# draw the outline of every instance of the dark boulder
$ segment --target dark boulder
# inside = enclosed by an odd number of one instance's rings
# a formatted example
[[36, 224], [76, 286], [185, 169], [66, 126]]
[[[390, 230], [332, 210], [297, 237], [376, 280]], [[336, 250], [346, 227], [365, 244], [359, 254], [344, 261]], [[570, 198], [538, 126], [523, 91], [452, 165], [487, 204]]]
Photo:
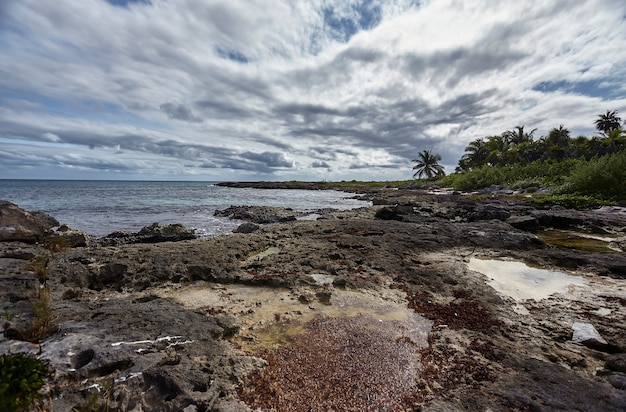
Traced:
[[618, 372], [626, 373], [626, 353], [617, 353], [609, 356], [605, 363], [605, 367], [610, 370]]
[[537, 211], [531, 215], [536, 218], [541, 225], [545, 227], [550, 227], [560, 229], [565, 229], [583, 225], [585, 221], [578, 212], [569, 210], [559, 210], [557, 207], [555, 210], [547, 211]]
[[197, 238], [194, 230], [188, 228], [181, 224], [170, 224], [162, 226], [156, 223], [141, 229], [140, 231], [135, 233], [122, 231], [114, 232], [97, 240], [97, 243], [104, 246], [114, 246], [126, 244], [142, 243], [178, 242], [177, 241], [189, 240]]
[[506, 222], [510, 224], [514, 228], [530, 232], [534, 232], [538, 231], [541, 227], [539, 223], [538, 219], [532, 216], [514, 216], [507, 219]]
[[220, 217], [227, 217], [231, 219], [235, 219], [242, 220], [258, 224], [263, 224], [287, 222], [296, 220], [296, 213], [291, 209], [279, 207], [261, 206], [231, 206], [223, 210], [216, 210], [214, 215]]
[[260, 228], [260, 226], [256, 224], [249, 222], [247, 222], [240, 225], [235, 229], [232, 231], [235, 233], [252, 233], [258, 231]]
[[138, 233], [138, 236], [143, 238], [143, 243], [152, 243], [168, 241], [177, 241], [195, 239], [196, 237], [194, 229], [189, 229], [181, 224], [168, 224], [161, 227], [157, 222], [141, 229]]
[[386, 220], [390, 220], [403, 221], [405, 218], [402, 216], [407, 214], [403, 208], [399, 208], [396, 206], [391, 207], [384, 207], [376, 211], [375, 216], [377, 219]]

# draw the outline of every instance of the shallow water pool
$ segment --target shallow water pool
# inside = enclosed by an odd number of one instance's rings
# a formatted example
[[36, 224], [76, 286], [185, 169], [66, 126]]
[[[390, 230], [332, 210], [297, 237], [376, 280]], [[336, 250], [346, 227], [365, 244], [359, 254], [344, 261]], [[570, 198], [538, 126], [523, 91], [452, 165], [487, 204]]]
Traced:
[[488, 284], [499, 292], [512, 298], [517, 301], [522, 301], [530, 299], [539, 300], [547, 298], [556, 293], [566, 293], [570, 287], [586, 285], [582, 277], [568, 274], [563, 272], [530, 267], [522, 262], [516, 261], [493, 260], [472, 258], [468, 265], [469, 269], [483, 274], [489, 278]]

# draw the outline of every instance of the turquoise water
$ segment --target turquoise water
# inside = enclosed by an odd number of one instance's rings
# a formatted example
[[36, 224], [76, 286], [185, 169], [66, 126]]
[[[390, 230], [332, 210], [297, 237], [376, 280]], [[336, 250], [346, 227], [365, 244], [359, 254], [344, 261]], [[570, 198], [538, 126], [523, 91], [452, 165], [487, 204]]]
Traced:
[[0, 200], [8, 200], [29, 211], [39, 210], [49, 214], [70, 227], [98, 236], [121, 230], [136, 231], [155, 222], [162, 224], [179, 223], [194, 229], [199, 236], [209, 236], [230, 232], [242, 222], [213, 216], [215, 209], [223, 209], [232, 205], [251, 205], [288, 207], [298, 211], [310, 211], [322, 208], [331, 208], [343, 210], [367, 206], [367, 202], [352, 199], [353, 194], [335, 191], [273, 190], [230, 188], [215, 186], [213, 182], [72, 181], [36, 180], [0, 180]]

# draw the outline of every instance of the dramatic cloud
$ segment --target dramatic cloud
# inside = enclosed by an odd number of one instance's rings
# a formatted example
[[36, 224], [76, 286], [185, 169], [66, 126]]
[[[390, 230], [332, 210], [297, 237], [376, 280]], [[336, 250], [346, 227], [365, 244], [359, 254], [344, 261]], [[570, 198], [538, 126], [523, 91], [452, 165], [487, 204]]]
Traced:
[[324, 0], [251, 2], [242, 0], [36, 0], [0, 1], [0, 178], [131, 178], [135, 179], [280, 180], [404, 179], [412, 176], [411, 161], [419, 150], [430, 149], [442, 155], [446, 168], [451, 172], [469, 141], [524, 125], [539, 137], [562, 123], [574, 134], [593, 135], [593, 122], [599, 113], [616, 109], [626, 114], [626, 65], [626, 4], [621, 0], [510, 2], [442, 0]]
[[166, 113], [170, 119], [176, 119], [191, 122], [199, 122], [200, 120], [194, 116], [189, 108], [181, 104], [177, 105], [170, 103], [165, 103], [160, 105], [160, 109]]

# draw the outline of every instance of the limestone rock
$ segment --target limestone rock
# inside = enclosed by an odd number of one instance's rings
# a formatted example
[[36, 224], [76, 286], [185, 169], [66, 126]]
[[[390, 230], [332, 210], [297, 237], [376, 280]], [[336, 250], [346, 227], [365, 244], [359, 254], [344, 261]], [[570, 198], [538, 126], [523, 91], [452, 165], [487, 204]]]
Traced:
[[16, 204], [5, 201], [0, 201], [0, 241], [21, 241], [33, 243], [38, 241], [42, 235], [49, 232], [51, 228], [59, 225], [58, 221], [52, 217], [42, 212], [29, 212], [19, 208]]
[[601, 350], [607, 345], [607, 341], [600, 335], [592, 324], [588, 323], [578, 322], [574, 322], [572, 326], [573, 333], [572, 340], [573, 342], [581, 344], [590, 348], [595, 349]]
[[214, 214], [216, 216], [225, 217], [242, 220], [258, 224], [263, 224], [296, 221], [296, 213], [292, 210], [287, 208], [264, 206], [231, 206], [223, 210], [216, 210]]
[[91, 242], [91, 237], [86, 233], [76, 230], [71, 229], [66, 225], [62, 225], [56, 232], [45, 235], [44, 242], [50, 245], [55, 245], [60, 248], [85, 247]]

